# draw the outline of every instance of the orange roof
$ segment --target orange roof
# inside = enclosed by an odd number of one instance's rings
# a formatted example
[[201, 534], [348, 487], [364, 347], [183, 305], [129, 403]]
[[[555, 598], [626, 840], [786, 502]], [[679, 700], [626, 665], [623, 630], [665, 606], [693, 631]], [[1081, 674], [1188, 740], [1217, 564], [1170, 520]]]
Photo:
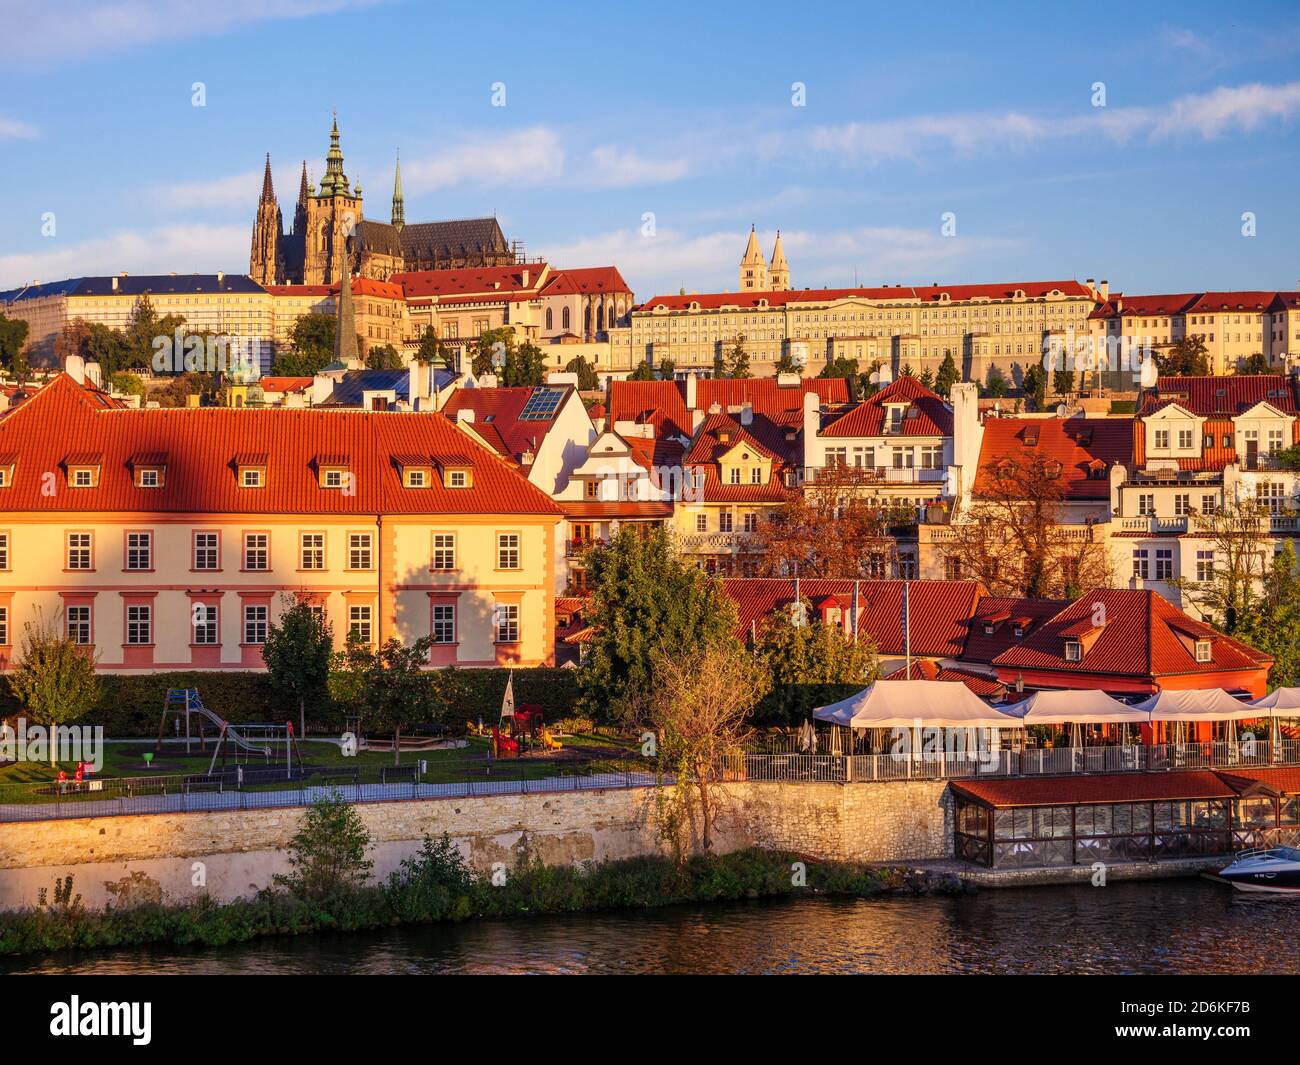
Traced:
[[1297, 413], [1294, 384], [1286, 375], [1258, 375], [1208, 376], [1201, 377], [1181, 376], [1162, 377], [1142, 398], [1141, 413], [1145, 415], [1175, 402], [1193, 414], [1204, 416], [1233, 416], [1241, 414], [1264, 401], [1286, 414]]
[[265, 376], [258, 379], [257, 384], [264, 392], [271, 392], [284, 393], [301, 391], [312, 386], [314, 378], [310, 377], [294, 376]]
[[[823, 404], [843, 404], [849, 400], [847, 381], [842, 378], [803, 379], [798, 386], [780, 386], [775, 378], [705, 378], [696, 381], [696, 408], [707, 411], [715, 401], [724, 411], [729, 407], [750, 404], [756, 415], [762, 414], [770, 420], [795, 426], [801, 425], [803, 398], [807, 392], [816, 393]], [[633, 421], [653, 423], [657, 435], [691, 437], [691, 419], [686, 404], [687, 381], [645, 381], [615, 380], [610, 385], [610, 422]]]
[[[444, 416], [456, 422], [459, 411], [472, 411], [475, 417], [467, 426], [484, 439], [500, 454], [516, 462], [526, 450], [536, 452], [573, 389], [570, 385], [558, 386], [525, 386], [461, 389], [455, 390], [441, 411]], [[526, 419], [521, 417], [533, 393], [544, 390], [564, 393], [549, 411], [549, 417]]]
[[826, 437], [871, 437], [883, 435], [887, 404], [905, 402], [909, 405], [902, 422], [901, 432], [891, 435], [914, 436], [951, 436], [953, 431], [952, 411], [940, 397], [915, 378], [904, 375], [859, 404], [832, 413], [819, 434]]
[[[353, 277], [352, 282], [352, 291], [354, 295], [363, 295], [396, 300], [405, 300], [405, 295], [401, 286], [391, 282], [363, 277]], [[336, 282], [329, 285], [290, 285], [266, 286], [266, 291], [276, 296], [304, 296], [325, 297], [337, 294], [340, 289], [340, 283]]]
[[1075, 417], [1067, 419], [991, 418], [984, 422], [975, 495], [989, 492], [988, 469], [1001, 460], [1032, 453], [1040, 454], [1061, 464], [1065, 498], [1071, 500], [1109, 500], [1110, 490], [1108, 476], [1091, 476], [1095, 470], [1108, 471], [1115, 463], [1131, 463], [1133, 454], [1133, 425], [1128, 419]]
[[1007, 694], [1007, 686], [996, 678], [950, 667], [944, 667], [928, 658], [912, 662], [910, 669], [905, 665], [883, 679], [894, 680], [911, 679], [963, 683], [974, 694], [982, 698], [1000, 698]]
[[[59, 487], [57, 510], [69, 511], [237, 513], [279, 514], [480, 513], [560, 515], [555, 503], [503, 461], [477, 445], [443, 417], [434, 414], [291, 408], [104, 409], [67, 375], [61, 375], [0, 423], [0, 451], [18, 455], [13, 486], [1, 490], [4, 510], [51, 512], [51, 501], [42, 490], [41, 472], [60, 470], [67, 463], [74, 440], [77, 453], [101, 455], [102, 471], [96, 488]], [[403, 488], [394, 455], [426, 454], [438, 461], [467, 461], [475, 467], [472, 489], [445, 489], [439, 481], [423, 489]], [[319, 456], [348, 455], [357, 490], [350, 494], [320, 487], [316, 468]], [[167, 476], [158, 488], [137, 487], [131, 473], [131, 458], [144, 453], [167, 454]], [[266, 467], [265, 487], [240, 488], [234, 471], [240, 460]]]
[[[920, 580], [909, 582], [911, 652], [915, 655], [931, 657], [954, 657], [960, 656], [968, 620], [985, 589], [976, 581]], [[898, 655], [904, 652], [901, 613], [904, 581], [898, 580], [858, 580], [860, 634], [869, 634], [882, 654]], [[752, 624], [760, 623], [778, 608], [794, 603], [795, 582], [788, 578], [729, 578], [723, 580], [724, 591], [737, 603], [739, 625], [736, 633], [743, 638], [749, 634]], [[799, 595], [810, 601], [833, 595], [845, 604], [851, 603], [855, 581], [847, 579], [808, 579], [799, 581]]]
[[595, 293], [626, 293], [630, 295], [631, 290], [616, 267], [611, 266], [555, 271], [549, 278], [542, 290], [542, 295], [549, 296]]
[[504, 297], [513, 293], [536, 293], [539, 289], [539, 280], [547, 269], [546, 264], [533, 263], [493, 267], [482, 267], [397, 273], [391, 276], [390, 281], [404, 290], [407, 299], [419, 297], [451, 297], [475, 294], [487, 297]]
[[[1272, 658], [1186, 615], [1153, 590], [1093, 589], [1030, 632], [1024, 640], [997, 656], [992, 663], [999, 668], [1046, 670], [1075, 674], [1101, 674], [1154, 680], [1169, 676], [1266, 669]], [[1065, 636], [1082, 624], [1087, 627], [1099, 616], [1105, 617], [1101, 631], [1079, 662], [1065, 659]], [[1211, 640], [1211, 661], [1197, 663], [1193, 646], [1196, 639]]]
[[940, 302], [946, 297], [951, 301], [982, 299], [997, 300], [1012, 299], [1019, 290], [1028, 298], [1041, 298], [1053, 292], [1068, 296], [1091, 296], [1091, 291], [1084, 285], [1074, 280], [1060, 281], [913, 287], [899, 285], [871, 288], [814, 289], [674, 295], [655, 296], [646, 302], [641, 309], [651, 311], [658, 307], [673, 310], [684, 310], [697, 303], [703, 310], [733, 306], [743, 309], [753, 309], [764, 303], [774, 307], [803, 302], [827, 302], [849, 298], [858, 298], [881, 302], [894, 301], [923, 301]]

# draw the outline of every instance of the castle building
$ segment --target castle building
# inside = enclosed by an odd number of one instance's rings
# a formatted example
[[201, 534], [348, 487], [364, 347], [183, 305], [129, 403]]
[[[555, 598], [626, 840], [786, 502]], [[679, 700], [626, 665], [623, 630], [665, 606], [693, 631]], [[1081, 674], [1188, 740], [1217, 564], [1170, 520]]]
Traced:
[[365, 218], [361, 185], [351, 183], [346, 175], [336, 117], [331, 132], [325, 173], [317, 190], [309, 180], [305, 161], [290, 231], [284, 232], [283, 215], [275, 195], [268, 153], [252, 236], [249, 274], [260, 285], [332, 285], [341, 281], [345, 256], [350, 253], [358, 276], [382, 281], [399, 272], [513, 265], [522, 258], [519, 243], [508, 243], [495, 217], [406, 224], [400, 165], [396, 167], [389, 223]]

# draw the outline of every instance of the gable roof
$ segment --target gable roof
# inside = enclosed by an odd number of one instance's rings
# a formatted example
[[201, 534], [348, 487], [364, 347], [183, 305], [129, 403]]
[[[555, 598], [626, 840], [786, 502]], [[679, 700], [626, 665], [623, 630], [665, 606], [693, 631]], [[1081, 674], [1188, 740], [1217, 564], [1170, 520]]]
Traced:
[[[63, 470], [73, 452], [99, 455], [102, 466], [98, 487], [59, 490], [58, 509], [73, 512], [297, 514], [468, 513], [560, 515], [553, 501], [504, 462], [435, 414], [301, 408], [107, 408], [64, 373], [0, 421], [0, 453], [14, 453], [18, 465], [12, 486], [1, 490], [0, 505], [11, 512], [51, 511], [50, 499], [42, 493], [41, 472]], [[402, 487], [395, 456], [424, 455], [437, 462], [454, 456], [468, 460], [476, 471], [472, 489], [449, 490], [436, 480], [429, 488], [409, 489]], [[352, 495], [319, 487], [316, 468], [321, 456], [347, 455], [357, 488]], [[159, 488], [137, 488], [131, 473], [132, 459], [144, 454], [167, 455], [167, 475]], [[239, 457], [256, 457], [268, 469], [264, 488], [239, 488], [234, 469]]]
[[1092, 477], [1089, 472], [1100, 469], [1107, 471], [1117, 463], [1129, 464], [1132, 460], [1134, 447], [1132, 424], [1128, 418], [990, 418], [985, 421], [974, 493], [977, 497], [989, 493], [989, 469], [1001, 460], [1027, 453], [1035, 453], [1060, 462], [1065, 500], [1109, 500], [1110, 493], [1108, 477]]
[[[524, 452], [530, 450], [535, 453], [574, 391], [571, 385], [547, 385], [482, 388], [459, 388], [451, 395], [440, 413], [455, 423], [460, 411], [472, 411], [474, 416], [468, 428], [481, 437], [497, 452], [512, 461], [519, 462]], [[542, 417], [522, 418], [530, 399], [538, 392], [560, 392], [558, 400]]]
[[[910, 582], [909, 594], [912, 655], [944, 658], [960, 656], [967, 629], [967, 621], [985, 590], [977, 581], [924, 580]], [[857, 582], [859, 598], [859, 633], [871, 635], [881, 654], [898, 655], [905, 653], [901, 619], [904, 580], [861, 580]], [[724, 589], [737, 605], [738, 617], [737, 636], [744, 638], [777, 608], [790, 606], [795, 600], [795, 581], [783, 578], [727, 578], [722, 581]], [[836, 596], [849, 612], [855, 581], [847, 579], [808, 579], [799, 581], [799, 595], [811, 602], [826, 596]]]
[[541, 283], [548, 268], [543, 262], [507, 266], [476, 267], [396, 273], [390, 277], [390, 282], [401, 286], [407, 299], [438, 297], [442, 298], [477, 295], [485, 299], [503, 299], [522, 295], [530, 298], [536, 296], [542, 287]]
[[559, 270], [551, 274], [547, 282], [542, 289], [542, 296], [597, 293], [632, 293], [616, 266], [612, 266]]
[[[996, 657], [992, 663], [998, 667], [1038, 669], [1154, 679], [1167, 676], [1237, 670], [1255, 670], [1272, 664], [1272, 658], [1186, 615], [1153, 590], [1097, 588], [1090, 591], [1032, 631], [1027, 638]], [[1093, 623], [1099, 604], [1105, 621], [1094, 641], [1085, 650], [1081, 661], [1067, 661], [1064, 648], [1065, 639], [1098, 628]], [[1199, 664], [1192, 650], [1185, 640], [1211, 639], [1212, 661]]]
[[819, 435], [826, 437], [872, 437], [884, 435], [888, 404], [908, 403], [899, 433], [889, 435], [914, 436], [951, 436], [953, 431], [952, 411], [937, 394], [913, 377], [903, 376], [858, 404], [830, 414]]
[[1181, 376], [1161, 377], [1153, 387], [1143, 393], [1140, 415], [1148, 415], [1172, 402], [1199, 416], [1236, 416], [1265, 401], [1283, 413], [1293, 415], [1297, 413], [1295, 386], [1285, 374], [1263, 375], [1201, 376]]
[[661, 307], [668, 310], [685, 310], [697, 303], [701, 309], [713, 310], [733, 306], [743, 310], [763, 306], [779, 307], [794, 303], [822, 303], [851, 298], [857, 298], [881, 302], [941, 302], [979, 299], [1002, 300], [1013, 299], [1018, 290], [1027, 298], [1042, 298], [1056, 291], [1064, 296], [1091, 297], [1091, 290], [1076, 280], [961, 285], [907, 286], [801, 289], [654, 296], [643, 305], [642, 310], [651, 311]]

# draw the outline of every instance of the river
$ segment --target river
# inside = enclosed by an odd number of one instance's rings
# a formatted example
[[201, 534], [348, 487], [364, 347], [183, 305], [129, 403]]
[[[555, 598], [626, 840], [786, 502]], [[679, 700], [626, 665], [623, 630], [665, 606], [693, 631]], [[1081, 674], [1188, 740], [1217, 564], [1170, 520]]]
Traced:
[[858, 900], [813, 898], [397, 928], [370, 933], [275, 938], [219, 949], [136, 949], [38, 959], [0, 959], [0, 972], [121, 974], [474, 973], [634, 974], [655, 973], [1119, 973], [1300, 974], [1300, 899], [1245, 897], [1217, 883], [1193, 880], [989, 891], [972, 896]]

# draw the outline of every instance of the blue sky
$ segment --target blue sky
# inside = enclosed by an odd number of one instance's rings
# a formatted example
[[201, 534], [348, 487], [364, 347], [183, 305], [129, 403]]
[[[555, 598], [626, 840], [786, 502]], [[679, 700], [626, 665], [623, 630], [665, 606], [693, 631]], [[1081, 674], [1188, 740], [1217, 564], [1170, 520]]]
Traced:
[[[368, 217], [388, 218], [394, 151], [401, 150], [409, 222], [496, 213], [508, 235], [559, 266], [618, 264], [640, 299], [668, 291], [732, 289], [750, 223], [757, 223], [766, 251], [781, 228], [796, 286], [1104, 277], [1126, 292], [1295, 287], [1300, 283], [1300, 29], [1291, 4], [1146, 5], [1101, 17], [1078, 5], [896, 5], [866, 16], [862, 3], [750, 4], [742, 13], [713, 4], [423, 3], [412, 0], [228, 0], [0, 2], [0, 161], [8, 204], [0, 219], [0, 287], [87, 273], [245, 270], [264, 153], [270, 150], [284, 213], [290, 216], [302, 159], [319, 179], [333, 107], [338, 109], [348, 176], [363, 185]], [[193, 83], [205, 84], [206, 106], [192, 106]], [[505, 84], [505, 107], [493, 107], [492, 84]], [[794, 83], [805, 85], [805, 107], [792, 106]], [[1256, 236], [1242, 236], [1244, 212], [1254, 215]], [[940, 233], [947, 212], [955, 215], [956, 236]], [[1106, 107], [1092, 106], [1101, 81]]]

